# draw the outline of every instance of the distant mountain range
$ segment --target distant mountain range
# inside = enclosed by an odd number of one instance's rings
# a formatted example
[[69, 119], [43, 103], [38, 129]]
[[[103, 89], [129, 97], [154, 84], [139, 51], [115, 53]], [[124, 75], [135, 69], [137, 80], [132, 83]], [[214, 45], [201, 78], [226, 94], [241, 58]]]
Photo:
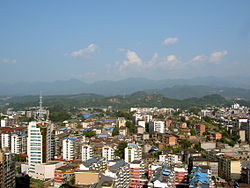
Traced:
[[[227, 100], [219, 95], [210, 95], [199, 98], [194, 97], [186, 99], [181, 100], [177, 99], [172, 99], [164, 96], [160, 94], [149, 94], [145, 92], [141, 91], [125, 96], [114, 96], [106, 97], [93, 94], [64, 95], [60, 96], [44, 96], [44, 106], [49, 108], [53, 108], [56, 106], [62, 109], [73, 109], [76, 107], [106, 107], [111, 106], [115, 109], [127, 109], [131, 107], [170, 107], [175, 108], [188, 109], [192, 107], [203, 107], [208, 105], [213, 106], [227, 106], [232, 104], [232, 101]], [[38, 106], [39, 96], [20, 96], [18, 97], [12, 97], [6, 100], [0, 100], [0, 109], [13, 108], [16, 110], [20, 110], [33, 106]], [[244, 102], [244, 104], [248, 105], [248, 102]]]
[[244, 77], [230, 77], [226, 78], [210, 77], [199, 77], [201, 78], [181, 79], [153, 80], [142, 78], [129, 78], [124, 80], [114, 81], [99, 81], [92, 83], [87, 83], [74, 79], [64, 81], [44, 82], [23, 82], [11, 84], [7, 83], [0, 83], [0, 96], [14, 96], [37, 95], [41, 92], [45, 95], [68, 95], [82, 93], [93, 93], [99, 95], [109, 96], [120, 95], [128, 95], [138, 91], [144, 91], [147, 93], [159, 93], [170, 98], [183, 99], [191, 97], [200, 97], [212, 94], [218, 94], [226, 98], [243, 98], [249, 100], [250, 98], [250, 78]]

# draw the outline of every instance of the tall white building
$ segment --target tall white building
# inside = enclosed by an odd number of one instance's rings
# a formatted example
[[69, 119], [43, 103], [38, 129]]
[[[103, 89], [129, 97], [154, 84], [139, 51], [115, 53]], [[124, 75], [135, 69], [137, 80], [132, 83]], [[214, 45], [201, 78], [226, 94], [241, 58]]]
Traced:
[[114, 160], [114, 149], [111, 147], [106, 146], [102, 147], [102, 157], [109, 161], [112, 160]]
[[92, 158], [94, 153], [93, 154], [93, 150], [92, 146], [87, 145], [83, 145], [82, 148], [82, 161], [85, 161], [91, 158]]
[[1, 127], [6, 127], [6, 123], [7, 125], [6, 121], [8, 120], [2, 119], [1, 118], [0, 123]]
[[142, 148], [135, 144], [128, 144], [128, 145], [125, 149], [125, 162], [129, 163], [134, 161], [141, 160], [142, 158]]
[[75, 158], [75, 142], [76, 138], [66, 138], [68, 139], [64, 139], [63, 142], [63, 159], [66, 160], [74, 160]]
[[145, 114], [137, 113], [135, 114], [134, 114], [132, 118], [133, 122], [135, 125], [139, 125], [138, 122], [141, 121], [145, 121], [143, 122], [147, 123], [153, 119], [153, 116], [148, 114]]
[[24, 134], [14, 134], [12, 135], [11, 136], [11, 153], [19, 154], [24, 153], [26, 152], [27, 142], [26, 135]]
[[37, 164], [45, 163], [49, 160], [53, 158], [53, 152], [51, 151], [53, 147], [52, 144], [51, 133], [53, 129], [50, 123], [48, 122], [30, 122], [28, 126], [27, 150], [28, 157], [29, 173], [35, 173], [34, 168], [35, 170], [34, 165]]
[[155, 121], [150, 121], [149, 124], [149, 133], [155, 133], [153, 132], [160, 133], [165, 133], [165, 122], [163, 121], [159, 121], [153, 120]]
[[2, 133], [1, 136], [1, 148], [9, 148], [10, 146], [10, 140], [11, 134], [7, 133]]

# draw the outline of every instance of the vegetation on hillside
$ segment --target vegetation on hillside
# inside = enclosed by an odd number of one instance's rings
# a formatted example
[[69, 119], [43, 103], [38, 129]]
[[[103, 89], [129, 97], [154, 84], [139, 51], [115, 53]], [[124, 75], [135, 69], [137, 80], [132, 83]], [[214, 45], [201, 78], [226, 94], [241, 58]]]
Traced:
[[[125, 96], [101, 97], [94, 95], [86, 97], [78, 97], [70, 95], [58, 96], [52, 96], [44, 97], [44, 106], [48, 107], [52, 112], [51, 117], [55, 119], [55, 121], [62, 121], [62, 119], [58, 119], [58, 114], [53, 113], [53, 111], [59, 110], [60, 116], [65, 115], [65, 116], [69, 115], [65, 113], [65, 111], [79, 107], [104, 107], [111, 106], [115, 109], [127, 109], [131, 107], [167, 107], [178, 108], [188, 110], [195, 113], [201, 108], [205, 106], [228, 106], [232, 104], [232, 101], [227, 100], [221, 96], [216, 94], [206, 96], [199, 98], [191, 98], [180, 100], [168, 98], [160, 94], [148, 94], [144, 92], [138, 92], [131, 95]], [[27, 97], [23, 97], [23, 102], [19, 96], [17, 101], [16, 97], [11, 99], [8, 102], [10, 103], [9, 107], [20, 110], [21, 109], [25, 109], [25, 107], [38, 106], [38, 97], [31, 97], [28, 101]], [[117, 116], [125, 117], [125, 118], [130, 120], [131, 114], [127, 112], [117, 112]], [[244, 103], [250, 106], [250, 102], [248, 103]]]

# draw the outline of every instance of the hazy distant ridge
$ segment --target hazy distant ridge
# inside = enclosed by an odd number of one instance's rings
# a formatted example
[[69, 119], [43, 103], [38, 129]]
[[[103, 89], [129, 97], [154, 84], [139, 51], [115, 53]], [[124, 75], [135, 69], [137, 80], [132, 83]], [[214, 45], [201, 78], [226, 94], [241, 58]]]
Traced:
[[129, 78], [124, 80], [114, 81], [99, 81], [92, 83], [85, 83], [81, 81], [74, 79], [64, 81], [44, 82], [26, 82], [10, 84], [4, 83], [0, 83], [0, 96], [35, 95], [39, 94], [40, 90], [44, 95], [63, 95], [68, 94], [89, 93], [93, 93], [101, 95], [109, 96], [118, 95], [127, 95], [139, 91], [145, 91], [149, 93], [160, 93], [168, 97], [181, 99], [185, 98], [194, 97], [201, 97], [206, 95], [215, 94], [219, 94], [225, 97], [231, 98], [234, 97], [240, 97], [250, 99], [250, 83], [248, 78], [227, 78], [207, 77], [202, 78], [182, 79], [153, 80], [142, 78]]

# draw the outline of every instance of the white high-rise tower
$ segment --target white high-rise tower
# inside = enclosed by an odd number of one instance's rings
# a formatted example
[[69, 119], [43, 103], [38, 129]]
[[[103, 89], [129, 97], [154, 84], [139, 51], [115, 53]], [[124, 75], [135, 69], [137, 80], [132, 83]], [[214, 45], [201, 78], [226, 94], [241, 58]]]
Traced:
[[53, 150], [54, 146], [53, 139], [53, 126], [51, 123], [42, 121], [43, 122], [30, 122], [28, 126], [27, 150], [28, 157], [29, 173], [34, 173], [34, 165], [38, 163], [45, 163], [54, 158], [54, 154]]

